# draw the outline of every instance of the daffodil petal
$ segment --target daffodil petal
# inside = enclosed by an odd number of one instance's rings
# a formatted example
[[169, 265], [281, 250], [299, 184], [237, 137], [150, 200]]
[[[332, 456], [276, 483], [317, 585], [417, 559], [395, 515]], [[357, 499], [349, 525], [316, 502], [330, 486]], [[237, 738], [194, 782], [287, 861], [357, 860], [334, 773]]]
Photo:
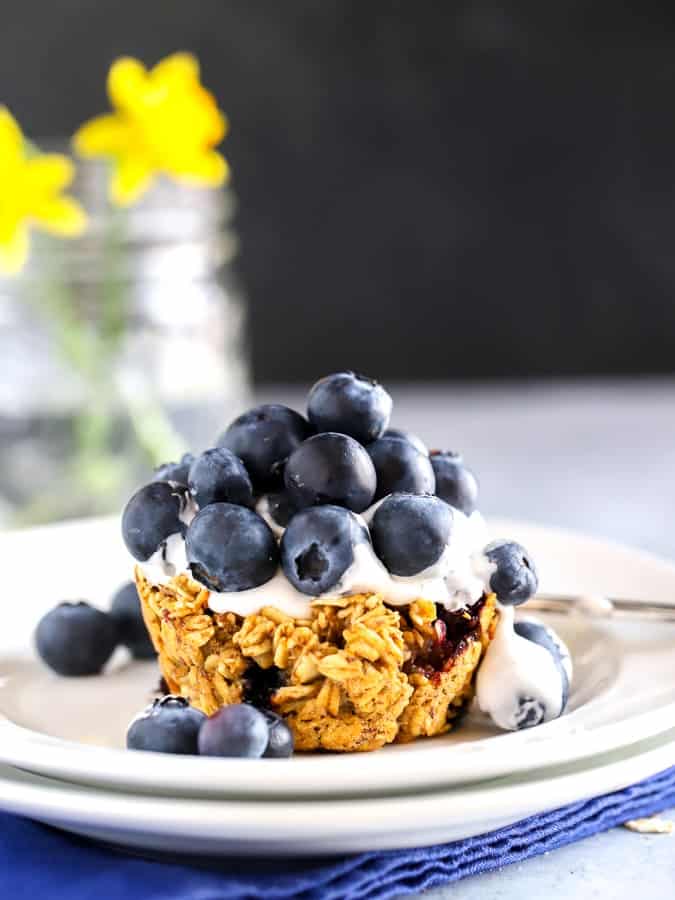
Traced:
[[213, 105], [213, 109], [210, 114], [209, 133], [206, 138], [209, 143], [215, 146], [223, 140], [229, 131], [229, 122], [227, 118], [218, 108], [215, 100], [209, 92], [205, 92]]
[[0, 242], [0, 271], [6, 274], [13, 275], [18, 273], [27, 260], [29, 248], [29, 239], [28, 228], [24, 225], [20, 225], [15, 230], [9, 239]]
[[123, 110], [133, 107], [148, 84], [148, 73], [144, 65], [139, 61], [131, 57], [123, 57], [116, 60], [112, 65], [109, 71], [107, 83], [108, 94], [113, 107]]
[[44, 230], [52, 234], [65, 237], [75, 237], [82, 233], [86, 225], [86, 216], [80, 204], [71, 198], [64, 196], [48, 197], [35, 206], [31, 213], [31, 217], [34, 223]]
[[25, 164], [25, 177], [29, 180], [31, 191], [41, 194], [48, 193], [56, 193], [62, 190], [71, 183], [75, 172], [73, 163], [68, 157], [58, 154], [45, 154], [27, 160]]
[[0, 106], [0, 159], [3, 163], [7, 160], [19, 158], [23, 155], [24, 138], [21, 130], [17, 122], [5, 106]]
[[154, 84], [165, 83], [168, 87], [175, 86], [186, 86], [198, 83], [200, 72], [199, 62], [194, 55], [186, 52], [177, 52], [165, 58], [155, 65], [149, 74]]
[[110, 193], [112, 201], [123, 206], [133, 204], [148, 188], [153, 178], [152, 169], [145, 160], [128, 157], [117, 161], [110, 185]]
[[228, 180], [230, 171], [228, 163], [223, 156], [215, 151], [205, 151], [188, 162], [184, 162], [180, 167], [175, 169], [175, 174], [184, 181], [195, 184], [214, 187], [220, 186]]
[[229, 166], [215, 148], [227, 133], [228, 121], [218, 108], [216, 99], [200, 82], [199, 62], [192, 54], [179, 52], [165, 58], [148, 71], [138, 60], [128, 57], [118, 59], [111, 67], [108, 78], [108, 89], [114, 112], [87, 122], [75, 135], [73, 141], [76, 150], [84, 156], [109, 156], [113, 162], [109, 193], [113, 202], [126, 206], [138, 199], [150, 185], [155, 176], [160, 174], [196, 184], [219, 186], [229, 178]]
[[109, 156], [117, 156], [123, 152], [129, 141], [129, 129], [121, 118], [113, 114], [107, 114], [98, 116], [90, 120], [80, 127], [73, 137], [73, 145], [77, 153], [84, 157]]

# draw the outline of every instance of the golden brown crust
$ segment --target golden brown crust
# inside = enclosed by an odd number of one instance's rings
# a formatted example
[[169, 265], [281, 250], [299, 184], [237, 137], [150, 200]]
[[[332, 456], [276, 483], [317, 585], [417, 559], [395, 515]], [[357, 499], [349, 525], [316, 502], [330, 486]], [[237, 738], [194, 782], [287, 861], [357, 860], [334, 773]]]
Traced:
[[297, 750], [366, 751], [389, 743], [444, 733], [472, 694], [473, 677], [483, 651], [493, 636], [497, 615], [494, 596], [489, 596], [466, 621], [466, 633], [451, 646], [440, 670], [430, 668], [427, 656], [439, 636], [436, 605], [421, 599], [400, 611], [386, 607], [378, 595], [356, 595], [312, 606], [309, 620], [293, 619], [274, 607], [264, 607], [259, 613], [242, 618], [232, 613], [216, 614], [208, 610], [209, 591], [185, 575], [175, 577], [167, 586], [152, 586], [137, 567], [136, 582], [146, 624], [158, 654], [162, 673], [171, 691], [185, 696], [191, 703], [209, 715], [223, 705], [247, 699], [253, 681], [268, 678], [269, 704], [286, 719], [293, 731]]

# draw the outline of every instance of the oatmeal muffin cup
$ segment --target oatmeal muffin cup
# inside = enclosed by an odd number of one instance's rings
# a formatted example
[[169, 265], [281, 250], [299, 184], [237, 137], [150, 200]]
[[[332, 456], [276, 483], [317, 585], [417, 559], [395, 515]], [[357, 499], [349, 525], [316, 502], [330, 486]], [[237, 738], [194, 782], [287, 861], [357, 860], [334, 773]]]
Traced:
[[[135, 577], [143, 614], [167, 687], [177, 702], [214, 717], [209, 728], [222, 739], [216, 748], [222, 756], [267, 754], [262, 738], [277, 727], [287, 738], [283, 752], [324, 750], [347, 752], [375, 750], [387, 744], [441, 734], [454, 727], [469, 702], [501, 728], [513, 730], [551, 720], [564, 712], [572, 671], [562, 643], [538, 622], [515, 621], [512, 608], [526, 602], [538, 589], [537, 569], [526, 549], [513, 540], [492, 539], [477, 507], [478, 483], [457, 452], [430, 450], [414, 434], [389, 427], [393, 399], [377, 381], [347, 370], [321, 378], [309, 391], [306, 416], [281, 404], [262, 404], [241, 414], [222, 433], [214, 447], [163, 465], [129, 500], [122, 515], [122, 536], [137, 564]], [[239, 715], [250, 721], [251, 746], [239, 742]], [[266, 730], [251, 720], [251, 706], [265, 712]]]
[[279, 712], [293, 731], [296, 751], [371, 751], [393, 742], [403, 742], [448, 731], [473, 695], [474, 674], [495, 631], [499, 615], [494, 594], [488, 594], [468, 608], [453, 613], [425, 599], [394, 609], [387, 606], [378, 594], [356, 594], [312, 602], [309, 619], [294, 618], [270, 604], [244, 618], [231, 612], [215, 613], [209, 607], [210, 591], [184, 573], [161, 585], [151, 583], [137, 566], [136, 582], [145, 622], [159, 656], [160, 669], [171, 692], [180, 695], [208, 715], [225, 705], [247, 701]]

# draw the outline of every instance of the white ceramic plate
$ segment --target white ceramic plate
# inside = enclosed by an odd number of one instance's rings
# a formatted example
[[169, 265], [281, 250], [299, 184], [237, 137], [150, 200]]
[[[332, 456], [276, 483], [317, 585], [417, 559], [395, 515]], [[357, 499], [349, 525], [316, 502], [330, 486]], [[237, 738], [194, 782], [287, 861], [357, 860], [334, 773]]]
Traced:
[[[358, 756], [320, 755], [300, 755], [289, 761], [219, 760], [124, 752], [121, 748], [128, 719], [147, 703], [158, 678], [154, 664], [130, 664], [120, 657], [107, 674], [95, 678], [61, 679], [46, 671], [30, 652], [30, 637], [38, 617], [58, 599], [84, 596], [104, 605], [111, 591], [128, 576], [130, 566], [114, 520], [101, 520], [0, 535], [0, 558], [11, 562], [4, 567], [4, 602], [13, 599], [11, 627], [0, 635], [0, 760], [38, 773], [141, 792], [258, 798], [399, 793], [430, 786], [443, 787], [580, 759], [630, 745], [665, 731], [675, 718], [675, 626], [598, 626], [573, 618], [555, 622], [571, 646], [576, 669], [569, 714], [557, 721], [519, 734], [502, 734], [470, 722], [448, 736]], [[675, 567], [647, 555], [585, 537], [514, 523], [494, 523], [492, 533], [511, 536], [525, 543], [539, 563], [544, 591], [611, 592], [636, 597], [675, 597]]]
[[531, 815], [616, 790], [670, 767], [675, 763], [675, 729], [666, 734], [623, 750], [527, 776], [505, 778], [447, 791], [434, 790], [405, 797], [248, 802], [240, 800], [170, 798], [128, 794], [66, 783], [0, 766], [0, 808], [25, 815], [66, 830], [120, 846], [185, 855], [215, 856], [220, 854], [310, 856], [427, 845], [483, 834]]

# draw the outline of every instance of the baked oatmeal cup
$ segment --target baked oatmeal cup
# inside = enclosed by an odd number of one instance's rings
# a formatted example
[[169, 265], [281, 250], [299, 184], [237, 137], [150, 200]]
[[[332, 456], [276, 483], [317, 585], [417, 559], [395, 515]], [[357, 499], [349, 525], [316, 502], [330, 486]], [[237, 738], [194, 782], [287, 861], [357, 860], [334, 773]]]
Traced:
[[514, 541], [492, 541], [477, 507], [478, 485], [458, 453], [429, 451], [415, 434], [387, 429], [393, 401], [378, 383], [347, 371], [323, 378], [310, 390], [306, 416], [279, 404], [263, 404], [236, 418], [211, 450], [165, 465], [129, 500], [122, 518], [123, 538], [136, 562], [135, 579], [145, 624], [158, 654], [162, 674], [178, 706], [211, 717], [199, 732], [208, 755], [246, 755], [235, 729], [250, 729], [251, 754], [267, 752], [273, 729], [279, 726], [287, 739], [283, 751], [370, 751], [391, 743], [442, 734], [452, 728], [471, 700], [501, 728], [531, 727], [563, 713], [572, 670], [561, 642], [541, 625], [516, 622], [512, 611], [537, 591], [537, 572], [527, 551]]
[[270, 708], [282, 715], [294, 733], [296, 750], [369, 751], [394, 742], [446, 733], [473, 695], [474, 675], [499, 619], [494, 595], [487, 595], [468, 609], [451, 613], [421, 599], [399, 609], [388, 608], [377, 594], [358, 594], [311, 604], [311, 618], [295, 619], [273, 606], [264, 606], [258, 613], [242, 617], [232, 613], [215, 614], [208, 608], [209, 590], [183, 574], [164, 585], [152, 585], [137, 567], [136, 582], [147, 627], [158, 655], [162, 673], [171, 692], [181, 695], [208, 715], [225, 705], [245, 701]]

